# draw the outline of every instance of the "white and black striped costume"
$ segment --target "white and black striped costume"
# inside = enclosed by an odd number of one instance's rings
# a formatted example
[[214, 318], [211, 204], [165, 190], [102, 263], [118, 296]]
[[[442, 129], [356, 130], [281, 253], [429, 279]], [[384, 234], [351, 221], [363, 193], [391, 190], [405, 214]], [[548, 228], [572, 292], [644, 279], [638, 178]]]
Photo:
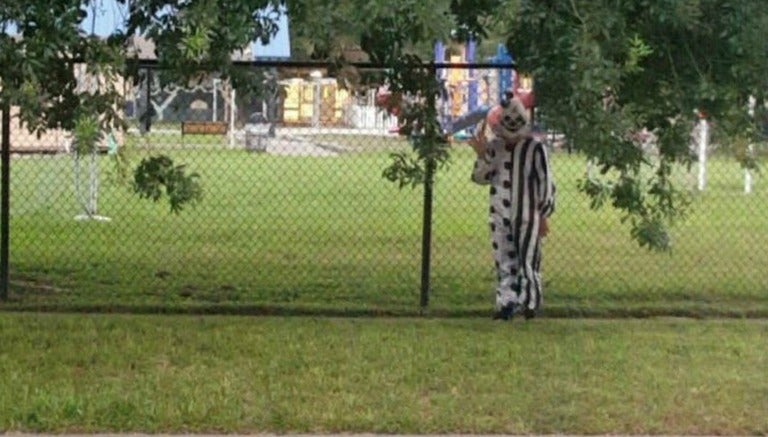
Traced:
[[478, 184], [490, 184], [490, 198], [489, 219], [497, 278], [496, 301], [497, 309], [515, 307], [515, 312], [527, 310], [526, 314], [535, 314], [542, 302], [542, 285], [540, 272], [541, 258], [541, 239], [539, 232], [542, 217], [549, 217], [555, 210], [555, 187], [546, 147], [530, 136], [527, 131], [516, 137], [498, 135], [486, 144], [485, 156], [476, 160], [471, 179]]

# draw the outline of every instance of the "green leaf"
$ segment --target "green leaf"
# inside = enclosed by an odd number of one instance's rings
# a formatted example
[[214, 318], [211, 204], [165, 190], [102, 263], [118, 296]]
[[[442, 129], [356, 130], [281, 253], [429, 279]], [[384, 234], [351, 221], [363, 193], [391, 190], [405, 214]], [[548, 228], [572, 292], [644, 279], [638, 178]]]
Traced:
[[167, 195], [171, 213], [180, 213], [187, 204], [193, 204], [200, 201], [202, 197], [202, 190], [199, 180], [199, 174], [195, 173], [187, 174], [183, 165], [175, 165], [172, 159], [165, 155], [159, 155], [143, 159], [134, 172], [133, 189], [140, 197], [150, 199], [156, 202]]

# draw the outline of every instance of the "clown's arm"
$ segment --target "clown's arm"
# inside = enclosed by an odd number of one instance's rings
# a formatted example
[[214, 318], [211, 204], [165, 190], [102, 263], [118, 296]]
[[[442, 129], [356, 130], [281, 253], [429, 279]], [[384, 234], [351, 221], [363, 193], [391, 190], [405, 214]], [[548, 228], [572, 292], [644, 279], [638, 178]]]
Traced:
[[471, 180], [475, 183], [482, 185], [490, 184], [492, 171], [492, 163], [487, 151], [487, 139], [485, 134], [486, 122], [485, 119], [481, 124], [480, 128], [476, 131], [475, 135], [468, 141], [470, 145], [474, 150], [477, 156], [474, 165], [471, 177]]

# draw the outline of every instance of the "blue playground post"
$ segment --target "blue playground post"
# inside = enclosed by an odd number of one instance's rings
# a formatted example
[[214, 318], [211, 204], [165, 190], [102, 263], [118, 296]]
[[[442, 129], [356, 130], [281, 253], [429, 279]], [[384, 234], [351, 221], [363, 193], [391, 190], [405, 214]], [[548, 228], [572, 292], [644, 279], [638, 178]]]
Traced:
[[[450, 97], [445, 83], [446, 77], [445, 69], [439, 68], [436, 71], [436, 80], [440, 81], [441, 87], [440, 94], [438, 102], [440, 122], [443, 130], [449, 130], [451, 122], [450, 107]], [[434, 49], [434, 59], [435, 63], [445, 63], [446, 48], [444, 44], [440, 41], [436, 41]]]
[[[455, 119], [450, 127], [449, 133], [453, 134], [455, 139], [465, 139], [469, 137], [477, 124], [481, 122], [487, 115], [490, 109], [488, 106], [482, 106], [471, 111]], [[469, 132], [461, 132], [466, 130]]]
[[[477, 80], [477, 70], [470, 68], [467, 75], [467, 86], [462, 88], [466, 93], [466, 112], [454, 119], [450, 110], [450, 101], [451, 97], [445, 88], [441, 94], [439, 102], [440, 107], [439, 116], [443, 131], [450, 134], [459, 139], [469, 136], [478, 122], [483, 120], [495, 102], [491, 101], [491, 92], [489, 88], [486, 104], [480, 104], [479, 87]], [[515, 80], [515, 71], [511, 68], [497, 68], [496, 73], [498, 80], [497, 98], [496, 102], [501, 102], [504, 98], [505, 91], [513, 87]], [[501, 65], [514, 65], [513, 58], [507, 51], [503, 44], [499, 44], [496, 55], [490, 59], [491, 63]], [[477, 45], [476, 40], [470, 39], [465, 46], [465, 62], [472, 65], [475, 60]], [[436, 41], [434, 49], [435, 63], [445, 63], [446, 46], [440, 41]], [[437, 79], [445, 85], [446, 75], [445, 69], [437, 69], [436, 73]]]
[[[499, 81], [498, 96], [499, 102], [503, 100], [505, 90], [512, 88], [515, 80], [514, 76], [515, 72], [511, 69], [498, 69]], [[500, 64], [510, 64], [514, 63], [513, 57], [508, 52], [503, 44], [498, 44], [497, 51], [495, 56], [491, 58], [491, 63]]]
[[[477, 108], [478, 100], [478, 86], [476, 78], [476, 71], [471, 68], [468, 71], [468, 83], [467, 106], [468, 112], [471, 112]], [[471, 39], [467, 42], [465, 59], [468, 64], [473, 64], [475, 60], [476, 47], [477, 43], [474, 39]]]
[[[435, 63], [445, 63], [445, 56], [446, 50], [445, 45], [440, 41], [435, 42], [434, 55], [434, 59]], [[443, 69], [437, 69], [437, 75], [438, 79], [443, 79]]]

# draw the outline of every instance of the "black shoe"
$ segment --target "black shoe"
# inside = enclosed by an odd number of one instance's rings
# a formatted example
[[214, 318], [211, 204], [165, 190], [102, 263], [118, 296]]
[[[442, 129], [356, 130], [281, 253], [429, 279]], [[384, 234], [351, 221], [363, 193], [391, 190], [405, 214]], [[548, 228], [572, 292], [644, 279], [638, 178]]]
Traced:
[[537, 315], [537, 311], [529, 308], [525, 308], [523, 311], [523, 315], [526, 320], [532, 319], [536, 317]]
[[518, 306], [513, 303], [509, 303], [503, 306], [499, 309], [493, 314], [493, 320], [510, 320], [515, 313], [518, 312]]

